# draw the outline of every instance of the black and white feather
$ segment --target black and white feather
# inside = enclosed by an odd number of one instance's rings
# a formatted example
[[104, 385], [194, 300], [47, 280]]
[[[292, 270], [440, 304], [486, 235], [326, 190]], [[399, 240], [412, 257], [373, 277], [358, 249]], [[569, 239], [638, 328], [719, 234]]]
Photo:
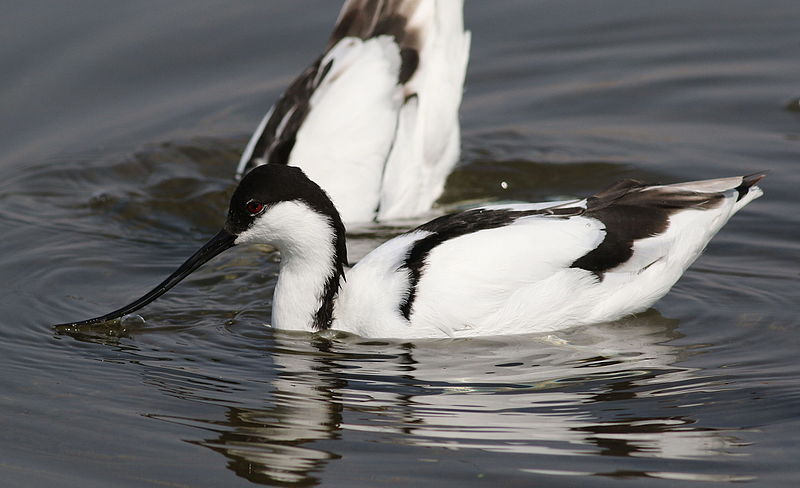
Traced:
[[540, 332], [613, 320], [647, 309], [667, 292], [732, 215], [763, 192], [755, 185], [764, 175], [740, 177], [666, 185], [645, 185], [630, 179], [581, 201], [487, 207], [442, 217], [387, 242], [368, 255], [351, 270], [336, 305], [336, 314], [342, 318], [333, 325], [364, 336], [415, 337], [455, 337]]
[[345, 222], [362, 222], [413, 216], [428, 210], [442, 192], [446, 178], [459, 156], [460, 135], [458, 115], [469, 52], [470, 34], [463, 28], [463, 0], [348, 0], [344, 5], [323, 54], [294, 81], [263, 119], [243, 152], [237, 171], [239, 177], [256, 166], [266, 163], [288, 164], [300, 167], [326, 190], [338, 208]]

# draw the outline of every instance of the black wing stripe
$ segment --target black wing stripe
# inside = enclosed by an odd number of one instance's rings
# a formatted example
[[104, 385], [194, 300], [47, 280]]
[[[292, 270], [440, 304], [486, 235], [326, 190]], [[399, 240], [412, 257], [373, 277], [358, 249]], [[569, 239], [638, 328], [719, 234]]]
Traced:
[[[245, 173], [256, 166], [256, 160], [265, 159], [271, 163], [286, 164], [296, 141], [297, 132], [310, 111], [310, 97], [318, 84], [314, 80], [321, 80], [330, 68], [329, 64], [324, 67], [320, 77], [318, 72], [321, 58], [294, 80], [275, 105], [271, 116], [264, 128], [255, 146], [245, 169]], [[288, 120], [283, 122], [288, 115]]]
[[589, 198], [585, 216], [597, 219], [605, 225], [606, 236], [599, 246], [572, 263], [571, 267], [584, 269], [593, 273], [601, 280], [606, 272], [626, 263], [633, 256], [633, 246], [635, 241], [661, 234], [667, 230], [670, 216], [681, 210], [692, 208], [699, 209], [708, 209], [717, 207], [724, 198], [724, 193], [720, 192], [709, 193], [688, 191], [669, 187], [656, 187], [648, 186], [634, 180], [625, 180]]

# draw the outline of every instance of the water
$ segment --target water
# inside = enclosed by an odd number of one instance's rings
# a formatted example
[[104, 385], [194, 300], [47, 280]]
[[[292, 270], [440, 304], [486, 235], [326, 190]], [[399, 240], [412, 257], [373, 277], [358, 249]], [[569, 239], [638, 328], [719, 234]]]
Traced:
[[[334, 2], [154, 1], [36, 1], [8, 2], [0, 21], [0, 252], [0, 433], [0, 474], [4, 486], [287, 486], [465, 485], [535, 486], [714, 486], [734, 482], [758, 486], [794, 486], [800, 478], [800, 370], [798, 170], [800, 139], [799, 5], [794, 1], [559, 2], [501, 1], [469, 3], [465, 19], [474, 37], [463, 110], [463, 157], [441, 202], [447, 209], [475, 201], [534, 200], [584, 195], [622, 177], [675, 181], [772, 170], [763, 186], [767, 194], [736, 216], [668, 296], [647, 313], [612, 324], [539, 336], [405, 343], [331, 334], [321, 337], [276, 332], [265, 327], [277, 270], [274, 254], [256, 247], [224, 254], [168, 294], [120, 326], [58, 335], [49, 324], [101, 314], [147, 291], [218, 229], [233, 185], [231, 174], [248, 134], [284, 86], [319, 52], [339, 8]], [[397, 225], [355, 231], [349, 243], [356, 258], [398, 230]]]

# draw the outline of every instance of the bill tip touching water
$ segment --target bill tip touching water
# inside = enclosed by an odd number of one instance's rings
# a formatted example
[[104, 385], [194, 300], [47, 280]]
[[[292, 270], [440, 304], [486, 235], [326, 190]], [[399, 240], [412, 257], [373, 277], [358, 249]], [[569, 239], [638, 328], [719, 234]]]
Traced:
[[268, 163], [248, 172], [234, 191], [223, 228], [163, 282], [133, 303], [98, 318], [56, 326], [77, 327], [119, 319], [152, 302], [210, 259], [237, 244], [270, 244], [282, 254], [281, 266], [272, 304], [272, 324], [275, 328], [312, 331], [336, 329], [367, 337], [408, 338], [481, 336], [541, 332], [608, 321], [645, 310], [668, 291], [732, 215], [763, 193], [757, 185], [766, 173], [665, 185], [648, 185], [635, 180], [624, 180], [588, 198], [572, 201], [495, 205], [444, 215], [383, 243], [352, 267], [348, 268], [345, 228], [336, 208], [324, 191], [298, 168]]

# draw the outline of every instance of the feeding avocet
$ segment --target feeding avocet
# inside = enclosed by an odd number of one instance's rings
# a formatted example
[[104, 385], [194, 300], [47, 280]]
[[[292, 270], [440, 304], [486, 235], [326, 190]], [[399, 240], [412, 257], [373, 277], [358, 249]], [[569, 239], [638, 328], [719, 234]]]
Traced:
[[469, 52], [470, 34], [463, 29], [463, 0], [349, 0], [343, 6], [324, 53], [294, 81], [263, 119], [244, 150], [237, 171], [237, 177], [259, 165], [269, 162], [299, 166], [330, 195], [344, 221], [349, 223], [409, 217], [429, 210], [442, 191], [447, 177], [459, 157], [460, 137], [458, 115]]
[[764, 174], [664, 185], [646, 185], [633, 180], [623, 181], [584, 200], [492, 206], [442, 216], [382, 244], [348, 271], [344, 226], [335, 207], [324, 191], [298, 168], [267, 163], [250, 171], [235, 189], [223, 229], [155, 289], [129, 305], [101, 317], [67, 325], [81, 325], [117, 319], [150, 303], [214, 256], [235, 245], [260, 243], [272, 245], [281, 252], [280, 274], [273, 294], [272, 325], [277, 328], [316, 331], [332, 328], [364, 336], [401, 338], [456, 337], [540, 332], [613, 320], [644, 310], [664, 295], [733, 214], [763, 193], [756, 185]]

